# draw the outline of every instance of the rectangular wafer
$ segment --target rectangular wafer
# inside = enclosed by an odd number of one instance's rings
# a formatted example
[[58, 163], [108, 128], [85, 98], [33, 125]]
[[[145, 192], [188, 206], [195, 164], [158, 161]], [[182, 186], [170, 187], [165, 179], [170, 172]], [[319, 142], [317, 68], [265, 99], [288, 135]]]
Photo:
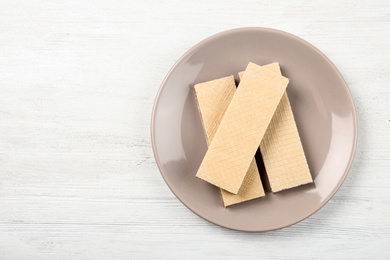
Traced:
[[263, 139], [260, 145], [260, 148], [271, 190], [275, 192], [282, 190], [291, 188], [312, 182], [312, 178], [310, 172], [296, 125], [287, 94], [286, 92], [282, 98], [277, 110], [274, 115]]
[[[231, 76], [222, 78], [194, 85], [194, 91], [205, 134], [206, 140], [208, 145], [210, 144], [216, 132], [226, 110], [231, 101], [236, 90], [235, 80], [233, 76]], [[253, 158], [243, 182], [242, 186], [237, 194], [233, 194], [221, 189], [220, 190], [223, 203], [225, 207], [242, 202], [265, 196], [256, 162]]]
[[225, 113], [202, 162], [199, 168], [196, 176], [231, 193], [237, 194], [240, 188], [258, 147], [269, 124], [280, 100], [288, 84], [288, 79], [267, 69], [253, 63], [249, 63], [245, 71], [245, 74], [238, 87]]
[[[280, 102], [276, 110], [260, 144], [260, 149], [263, 159], [269, 184], [272, 191], [275, 192], [291, 188], [312, 182], [312, 179], [302, 145], [291, 107], [288, 97], [287, 92], [285, 92], [282, 97]], [[244, 71], [238, 74], [242, 79]]]

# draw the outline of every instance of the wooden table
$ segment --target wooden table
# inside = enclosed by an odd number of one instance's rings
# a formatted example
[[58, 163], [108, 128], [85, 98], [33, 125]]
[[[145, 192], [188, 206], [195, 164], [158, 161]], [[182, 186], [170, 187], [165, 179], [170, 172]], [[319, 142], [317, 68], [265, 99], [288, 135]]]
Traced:
[[[108, 0], [82, 1], [2, 0], [0, 6], [0, 259], [138, 259], [147, 258], [170, 259], [306, 259], [390, 259], [390, 37], [390, 2], [385, 0], [371, 1], [253, 1], [156, 1]], [[165, 184], [156, 166], [151, 148], [150, 119], [154, 99], [161, 82], [172, 65], [189, 48], [206, 37], [225, 30], [245, 26], [271, 27], [295, 34], [314, 44], [333, 61], [347, 81], [357, 110], [359, 127], [358, 147], [352, 169], [340, 190], [326, 206], [311, 217], [294, 226], [279, 231], [251, 234], [232, 231], [211, 224], [195, 215], [178, 201]]]

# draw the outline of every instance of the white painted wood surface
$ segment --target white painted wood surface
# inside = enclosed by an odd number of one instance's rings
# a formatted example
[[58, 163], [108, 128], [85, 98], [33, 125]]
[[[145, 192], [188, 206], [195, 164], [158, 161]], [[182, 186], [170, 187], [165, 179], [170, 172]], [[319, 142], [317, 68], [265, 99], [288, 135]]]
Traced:
[[[159, 1], [107, 0], [85, 1], [1, 0], [0, 5], [0, 259], [137, 259], [148, 258], [171, 259], [231, 259], [236, 258], [267, 259], [390, 259], [390, 48], [390, 2], [386, 0], [376, 1], [302, 1], [215, 1]], [[261, 26], [281, 29], [302, 37], [322, 50], [338, 67], [348, 83], [358, 112], [359, 142], [354, 164], [346, 181], [333, 199], [315, 215], [296, 225], [279, 231], [256, 234], [241, 233], [214, 226], [193, 214], [174, 197], [158, 172], [151, 148], [150, 133], [150, 116], [156, 92], [167, 71], [186, 50], [207, 36], [229, 29], [243, 26]]]

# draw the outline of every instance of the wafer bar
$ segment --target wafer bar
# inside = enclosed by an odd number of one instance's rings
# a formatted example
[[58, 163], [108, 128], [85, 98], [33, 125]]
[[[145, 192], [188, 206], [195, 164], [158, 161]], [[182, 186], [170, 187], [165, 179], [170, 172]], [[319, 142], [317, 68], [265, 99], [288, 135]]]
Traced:
[[[207, 143], [209, 145], [212, 140], [226, 110], [231, 101], [236, 90], [235, 80], [233, 76], [232, 76], [222, 78], [198, 84], [194, 86], [194, 91], [204, 130]], [[242, 186], [237, 194], [233, 194], [224, 190], [220, 189], [222, 199], [225, 207], [242, 202], [265, 196], [255, 159], [253, 159], [248, 170], [243, 182]]]
[[245, 73], [225, 113], [202, 162], [196, 176], [231, 193], [237, 194], [241, 186], [252, 160], [284, 92], [288, 84], [288, 79], [267, 69], [253, 63], [249, 63], [245, 71]]
[[[260, 149], [263, 159], [269, 184], [272, 191], [275, 192], [313, 182], [306, 159], [294, 117], [288, 97], [287, 92], [285, 92], [282, 97], [280, 102], [276, 110], [260, 144]], [[241, 79], [245, 72], [240, 72], [239, 75]]]

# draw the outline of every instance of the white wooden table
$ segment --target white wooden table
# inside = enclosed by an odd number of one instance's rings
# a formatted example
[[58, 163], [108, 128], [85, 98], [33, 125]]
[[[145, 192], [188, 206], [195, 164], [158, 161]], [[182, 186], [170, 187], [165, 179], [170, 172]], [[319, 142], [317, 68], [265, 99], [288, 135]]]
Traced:
[[[390, 41], [390, 1], [340, 1], [215, 1], [159, 1], [107, 0], [85, 1], [1, 0], [0, 5], [0, 259], [140, 259], [145, 258], [172, 259], [229, 258], [270, 259], [340, 258], [357, 259], [390, 259]], [[345, 183], [333, 199], [320, 211], [297, 225], [274, 232], [251, 234], [232, 231], [211, 224], [193, 214], [175, 198], [162, 179], [153, 157], [150, 138], [150, 116], [155, 96], [161, 82], [168, 70], [185, 51], [204, 38], [221, 31], [244, 26], [262, 26], [284, 30], [302, 37], [322, 50], [337, 66], [349, 85], [358, 112], [359, 138], [355, 161]]]

